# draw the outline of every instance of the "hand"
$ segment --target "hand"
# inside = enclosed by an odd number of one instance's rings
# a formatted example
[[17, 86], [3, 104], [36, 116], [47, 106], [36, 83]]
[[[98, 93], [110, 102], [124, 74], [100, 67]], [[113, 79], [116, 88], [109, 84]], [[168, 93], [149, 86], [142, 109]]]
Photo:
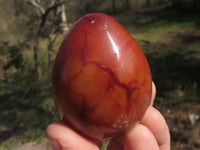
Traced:
[[[139, 124], [129, 131], [124, 135], [111, 140], [109, 146], [108, 145], [108, 150], [170, 150], [170, 136], [168, 127], [164, 118], [159, 111], [155, 109], [152, 105], [155, 97], [156, 89], [154, 83], [152, 85], [152, 99], [151, 104], [147, 110], [145, 114]], [[65, 124], [61, 122], [56, 122], [49, 125], [46, 130], [47, 137], [54, 150], [97, 150], [101, 149], [99, 148], [102, 143], [88, 139], [80, 135], [75, 131]]]

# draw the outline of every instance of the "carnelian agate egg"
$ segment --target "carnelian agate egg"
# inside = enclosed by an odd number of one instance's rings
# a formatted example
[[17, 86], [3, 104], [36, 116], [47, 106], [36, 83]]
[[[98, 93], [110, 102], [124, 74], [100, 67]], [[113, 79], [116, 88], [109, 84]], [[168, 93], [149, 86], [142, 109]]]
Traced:
[[134, 126], [142, 117], [150, 103], [152, 83], [150, 68], [144, 54], [136, 42], [126, 30], [113, 18], [107, 15], [99, 13], [94, 13], [82, 17], [74, 26], [63, 41], [56, 58], [53, 71], [53, 93], [56, 106], [61, 117], [64, 122], [84, 136], [95, 139], [108, 139], [123, 133]]

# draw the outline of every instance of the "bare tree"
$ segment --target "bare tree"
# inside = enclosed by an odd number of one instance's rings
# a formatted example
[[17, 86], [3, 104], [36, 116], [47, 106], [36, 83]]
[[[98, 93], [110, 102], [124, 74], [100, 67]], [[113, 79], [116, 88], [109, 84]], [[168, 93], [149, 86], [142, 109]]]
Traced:
[[147, 4], [146, 2], [148, 8], [150, 5], [150, 0], [147, 0]]
[[60, 14], [61, 18], [61, 28], [62, 30], [66, 30], [67, 32], [68, 28], [67, 23], [67, 19], [65, 11], [65, 6], [63, 5], [60, 6], [60, 10], [61, 16]]
[[198, 4], [197, 0], [193, 0], [193, 9], [196, 10], [198, 5]]
[[129, 10], [130, 8], [130, 1], [129, 0], [125, 0], [125, 2], [124, 2], [126, 10]]
[[[98, 7], [103, 3], [104, 3], [105, 0], [87, 0], [85, 4], [85, 8], [86, 12], [92, 12], [96, 11], [97, 7]], [[77, 3], [78, 5], [80, 4], [78, 3]]]
[[29, 3], [36, 8], [36, 9], [38, 13], [39, 19], [40, 17], [40, 22], [38, 27], [37, 30], [34, 40], [33, 49], [34, 54], [35, 70], [39, 79], [41, 78], [42, 74], [42, 73], [38, 57], [39, 43], [39, 39], [41, 36], [42, 31], [45, 26], [46, 21], [49, 14], [52, 10], [58, 10], [59, 14], [59, 16], [56, 16], [55, 19], [57, 19], [57, 17], [60, 17], [60, 26], [61, 30], [66, 30], [68, 29], [66, 20], [67, 22], [65, 11], [64, 4], [70, 0], [51, 0], [51, 4], [48, 6], [47, 7], [43, 6], [41, 1], [39, 0], [24, 0]]
[[112, 6], [114, 15], [116, 12], [116, 5], [115, 0], [112, 0]]

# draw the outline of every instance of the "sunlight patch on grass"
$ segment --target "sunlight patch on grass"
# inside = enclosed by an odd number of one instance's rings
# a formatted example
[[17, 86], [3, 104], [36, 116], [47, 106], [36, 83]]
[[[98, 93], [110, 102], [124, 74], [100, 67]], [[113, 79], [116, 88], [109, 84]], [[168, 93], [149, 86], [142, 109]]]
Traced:
[[160, 22], [150, 25], [151, 26], [140, 30], [139, 32], [134, 35], [135, 36], [140, 39], [143, 39], [153, 43], [161, 43], [168, 44], [172, 43], [177, 40], [176, 37], [177, 33], [183, 32], [189, 28], [193, 27], [194, 25], [194, 23], [186, 22], [181, 23], [177, 22], [172, 23], [164, 21], [160, 21]]

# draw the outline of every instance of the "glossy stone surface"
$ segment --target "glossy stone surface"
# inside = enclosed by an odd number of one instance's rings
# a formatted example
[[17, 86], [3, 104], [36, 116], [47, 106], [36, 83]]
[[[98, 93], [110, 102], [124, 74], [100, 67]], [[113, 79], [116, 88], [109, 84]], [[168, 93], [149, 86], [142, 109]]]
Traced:
[[95, 139], [108, 139], [122, 133], [135, 125], [140, 120], [150, 103], [152, 82], [150, 69], [147, 61], [142, 51], [136, 42], [126, 30], [114, 19], [108, 15], [96, 13], [97, 14], [90, 14], [83, 17], [76, 23], [64, 40], [57, 55], [53, 71], [53, 91], [55, 103], [59, 113], [64, 122], [83, 135]]

